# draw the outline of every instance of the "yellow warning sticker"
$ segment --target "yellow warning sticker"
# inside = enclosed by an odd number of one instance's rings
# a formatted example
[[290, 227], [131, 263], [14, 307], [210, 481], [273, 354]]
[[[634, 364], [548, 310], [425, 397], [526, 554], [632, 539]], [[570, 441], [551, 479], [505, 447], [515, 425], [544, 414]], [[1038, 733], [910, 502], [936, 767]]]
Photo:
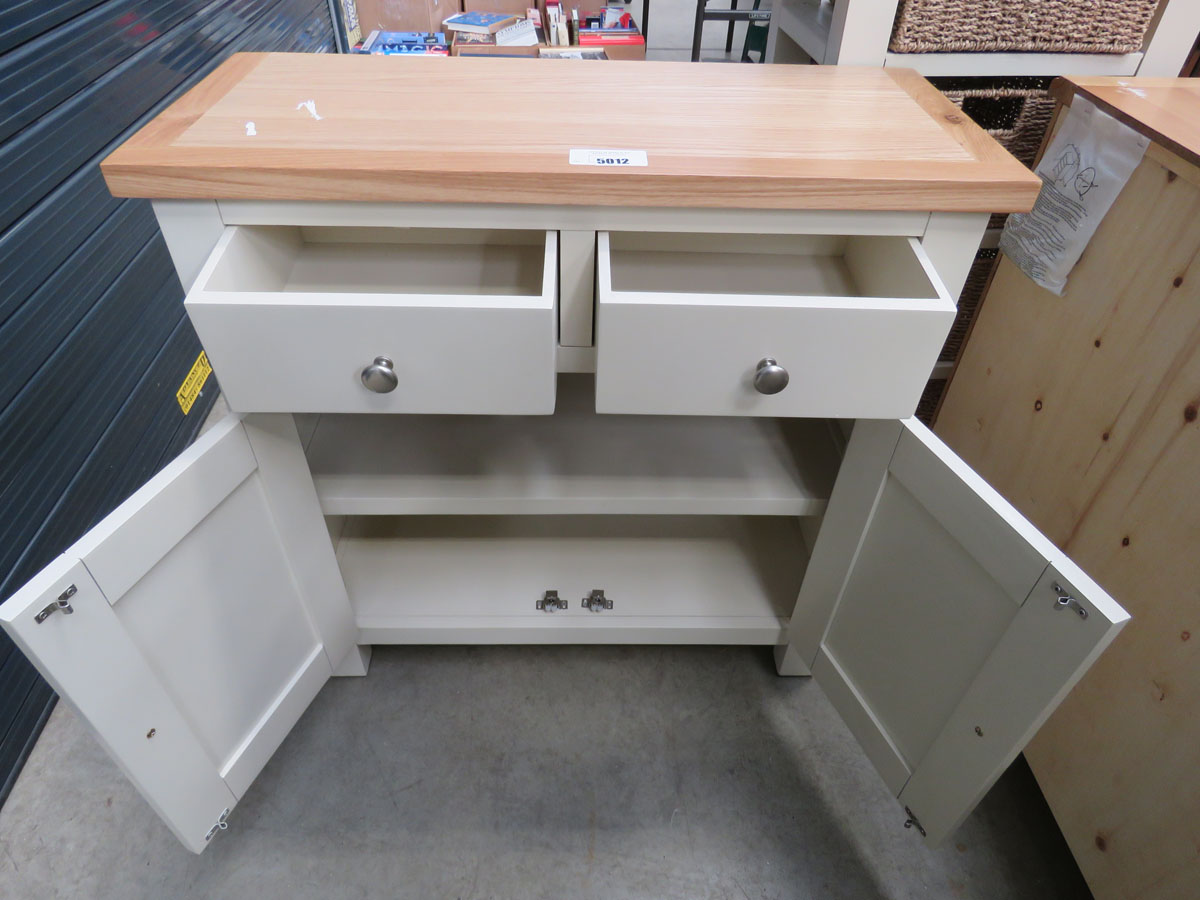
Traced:
[[205, 352], [202, 351], [193, 365], [177, 393], [176, 398], [185, 416], [189, 413], [195, 401], [199, 396], [208, 377], [211, 373], [212, 369]]

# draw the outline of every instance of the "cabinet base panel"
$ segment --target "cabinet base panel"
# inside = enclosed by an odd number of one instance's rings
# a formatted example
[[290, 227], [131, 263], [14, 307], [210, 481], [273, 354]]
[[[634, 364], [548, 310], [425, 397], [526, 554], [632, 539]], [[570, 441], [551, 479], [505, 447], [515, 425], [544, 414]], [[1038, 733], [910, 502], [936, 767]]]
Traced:
[[776, 646], [785, 638], [787, 619], [745, 618], [697, 618], [694, 622], [681, 621], [677, 618], [635, 617], [606, 617], [604, 613], [596, 613], [594, 621], [550, 621], [555, 614], [546, 614], [546, 621], [474, 618], [466, 622], [446, 617], [414, 618], [389, 622], [359, 620], [359, 641], [363, 643], [423, 645], [615, 644], [638, 645], [660, 645], [675, 644]]
[[356, 645], [337, 666], [332, 673], [334, 677], [358, 677], [365, 676], [368, 672], [372, 651], [370, 643]]

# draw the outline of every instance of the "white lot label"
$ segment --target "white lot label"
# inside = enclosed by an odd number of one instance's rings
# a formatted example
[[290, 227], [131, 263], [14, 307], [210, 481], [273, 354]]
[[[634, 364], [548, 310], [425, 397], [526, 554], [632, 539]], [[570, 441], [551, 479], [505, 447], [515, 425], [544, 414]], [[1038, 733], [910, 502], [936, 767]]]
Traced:
[[613, 149], [570, 149], [569, 154], [569, 164], [612, 167], [648, 166], [647, 152], [643, 150]]

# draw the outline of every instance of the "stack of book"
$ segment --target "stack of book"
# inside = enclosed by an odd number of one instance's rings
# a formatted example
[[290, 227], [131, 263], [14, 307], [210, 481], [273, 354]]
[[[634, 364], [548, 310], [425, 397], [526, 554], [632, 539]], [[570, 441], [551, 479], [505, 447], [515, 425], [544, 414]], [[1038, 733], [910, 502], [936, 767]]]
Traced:
[[454, 31], [452, 55], [463, 56], [479, 55], [496, 56], [537, 56], [537, 47], [546, 45], [545, 34], [540, 12], [535, 8], [529, 8], [526, 18], [507, 16], [511, 23], [503, 25], [493, 33], [461, 30]]
[[643, 57], [645, 41], [631, 15], [621, 7], [605, 7], [597, 12], [586, 12], [581, 15], [577, 29], [577, 43], [582, 47], [598, 47], [611, 48], [624, 46], [636, 49]]
[[377, 30], [371, 33], [354, 52], [378, 55], [426, 55], [445, 56], [450, 55], [444, 32], [394, 32]]
[[507, 27], [516, 24], [519, 20], [516, 15], [474, 11], [456, 14], [444, 20], [443, 27], [448, 32], [493, 35]]
[[[557, 55], [561, 58], [612, 59], [645, 59], [645, 41], [632, 17], [623, 7], [610, 6], [593, 13], [566, 7], [562, 0], [544, 0], [544, 8], [530, 7], [523, 18], [515, 14], [488, 12], [478, 9], [454, 15], [444, 21], [445, 30], [453, 35], [452, 54], [460, 56], [520, 56]], [[579, 51], [564, 57], [555, 51], [568, 49]], [[473, 0], [481, 5], [488, 0]]]
[[546, 0], [546, 25], [547, 43], [552, 46], [569, 46], [572, 42], [568, 23], [569, 19], [567, 12], [563, 8], [558, 0]]

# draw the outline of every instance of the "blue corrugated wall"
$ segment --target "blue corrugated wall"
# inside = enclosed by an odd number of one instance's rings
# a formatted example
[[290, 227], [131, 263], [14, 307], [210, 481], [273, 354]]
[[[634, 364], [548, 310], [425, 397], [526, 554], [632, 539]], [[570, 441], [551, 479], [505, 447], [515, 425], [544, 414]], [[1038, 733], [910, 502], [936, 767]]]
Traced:
[[[187, 416], [174, 396], [201, 349], [182, 307], [183, 293], [147, 201], [112, 199], [99, 173], [98, 162], [121, 141], [230, 54], [239, 50], [333, 51], [334, 42], [327, 0], [10, 0], [0, 3], [0, 600], [6, 597], [130, 494], [190, 442], [218, 393], [213, 379]], [[0, 633], [0, 799], [2, 804], [53, 703], [53, 693], [6, 637]]]

